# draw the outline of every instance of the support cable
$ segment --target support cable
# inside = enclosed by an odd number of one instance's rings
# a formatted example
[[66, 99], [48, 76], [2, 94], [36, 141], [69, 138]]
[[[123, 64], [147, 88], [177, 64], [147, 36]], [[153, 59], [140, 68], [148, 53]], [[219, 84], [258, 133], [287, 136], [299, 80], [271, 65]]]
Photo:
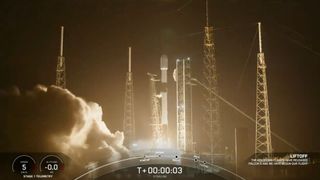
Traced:
[[[248, 119], [255, 124], [256, 123], [255, 119], [250, 116], [244, 112], [236, 106], [231, 103], [227, 100], [219, 95], [217, 93], [206, 86], [201, 82], [198, 80], [194, 78], [191, 78], [191, 80], [197, 83], [204, 88], [209, 91], [222, 101], [231, 107], [244, 116]], [[271, 134], [275, 137], [279, 139], [281, 141], [286, 144], [290, 147], [296, 151], [302, 151], [296, 147], [276, 133], [272, 131], [271, 130]]]
[[257, 33], [257, 29], [252, 40], [251, 45], [249, 52], [249, 53], [245, 62], [244, 66], [240, 75], [240, 76], [239, 80], [237, 84], [237, 89], [239, 90], [241, 86], [244, 74], [247, 68], [252, 52], [256, 39]]

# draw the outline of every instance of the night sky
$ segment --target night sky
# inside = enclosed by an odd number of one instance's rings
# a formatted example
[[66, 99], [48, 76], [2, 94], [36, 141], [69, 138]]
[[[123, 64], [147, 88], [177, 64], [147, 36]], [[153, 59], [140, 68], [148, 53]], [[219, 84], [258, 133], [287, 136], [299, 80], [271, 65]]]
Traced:
[[[138, 130], [148, 128], [150, 123], [148, 78], [147, 72], [160, 74], [159, 63], [161, 54], [167, 54], [169, 59], [169, 98], [170, 127], [175, 130], [175, 84], [172, 78], [172, 74], [175, 64], [175, 59], [183, 57], [192, 57], [193, 76], [202, 79], [203, 33], [205, 22], [205, 0], [199, 0], [19, 0], [10, 0], [0, 2], [0, 89], [8, 89], [13, 86], [17, 86], [23, 91], [31, 89], [38, 84], [50, 85], [55, 83], [55, 72], [60, 40], [60, 25], [65, 26], [65, 34], [64, 55], [66, 59], [67, 77], [67, 89], [89, 101], [97, 102], [102, 106], [106, 123], [112, 131], [122, 130], [125, 76], [127, 70], [128, 46], [132, 46], [132, 50], [136, 119], [139, 137], [150, 135], [148, 131]], [[214, 28], [218, 77], [220, 94], [251, 116], [255, 118], [255, 94], [256, 54], [258, 50], [257, 38], [252, 45], [258, 21], [262, 21], [263, 35], [263, 46], [266, 58], [271, 122], [271, 130], [277, 133], [303, 151], [320, 151], [319, 135], [320, 119], [319, 73], [320, 61], [320, 16], [317, 1], [285, 0], [209, 0], [210, 17], [209, 22]], [[233, 147], [233, 132], [235, 127], [249, 127], [253, 152], [254, 125], [225, 104], [222, 104], [222, 121], [225, 144]], [[201, 119], [201, 97], [202, 89], [195, 87], [195, 120], [198, 125], [203, 123]], [[289, 151], [288, 147], [273, 137], [273, 144], [275, 151]], [[254, 47], [250, 55], [250, 46]]]

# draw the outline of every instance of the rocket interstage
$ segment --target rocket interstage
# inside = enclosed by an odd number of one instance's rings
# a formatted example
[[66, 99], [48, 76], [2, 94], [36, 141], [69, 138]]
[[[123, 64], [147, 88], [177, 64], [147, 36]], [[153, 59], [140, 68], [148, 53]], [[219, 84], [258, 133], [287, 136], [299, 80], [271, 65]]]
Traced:
[[168, 59], [166, 55], [162, 55], [160, 59], [160, 63], [161, 75], [161, 82], [163, 83], [167, 83], [167, 77], [168, 63]]

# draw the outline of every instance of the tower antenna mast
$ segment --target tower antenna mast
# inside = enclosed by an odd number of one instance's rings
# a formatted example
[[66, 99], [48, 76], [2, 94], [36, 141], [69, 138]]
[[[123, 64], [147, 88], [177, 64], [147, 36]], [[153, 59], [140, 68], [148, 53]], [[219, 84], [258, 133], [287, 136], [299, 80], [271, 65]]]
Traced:
[[206, 0], [206, 25], [208, 28], [209, 24], [209, 17], [208, 12], [209, 14], [208, 4], [208, 0]]
[[63, 50], [64, 32], [64, 26], [61, 26], [60, 46], [60, 53], [58, 57], [57, 67], [56, 70], [56, 86], [58, 86], [62, 88], [66, 88], [66, 72], [65, 59], [63, 55]]
[[124, 112], [123, 128], [125, 140], [124, 144], [128, 147], [129, 147], [134, 143], [135, 137], [135, 129], [134, 110], [134, 99], [132, 71], [131, 70], [131, 47], [128, 48], [129, 52], [128, 53], [129, 55], [128, 62], [129, 60], [128, 71], [126, 75], [125, 93]]
[[221, 154], [222, 152], [221, 126], [220, 117], [220, 106], [219, 101], [216, 96], [212, 92], [218, 93], [218, 82], [216, 70], [215, 46], [214, 42], [213, 33], [213, 27], [209, 25], [208, 9], [209, 10], [208, 4], [208, 0], [206, 0], [206, 20], [204, 43], [204, 57], [203, 62], [204, 66], [203, 73], [205, 81], [204, 80], [205, 85], [212, 91], [204, 91], [204, 96], [205, 102], [204, 107], [204, 111], [205, 131], [206, 135], [209, 140], [208, 147], [210, 158], [211, 163], [213, 163], [215, 154]]
[[259, 39], [259, 52], [257, 55], [257, 71], [256, 94], [256, 124], [255, 147], [255, 151], [256, 155], [259, 154], [264, 153], [268, 153], [268, 157], [270, 157], [270, 153], [272, 153], [273, 149], [272, 150], [271, 133], [270, 124], [269, 107], [268, 98], [266, 70], [266, 66], [264, 54], [262, 50], [261, 22], [258, 23]]

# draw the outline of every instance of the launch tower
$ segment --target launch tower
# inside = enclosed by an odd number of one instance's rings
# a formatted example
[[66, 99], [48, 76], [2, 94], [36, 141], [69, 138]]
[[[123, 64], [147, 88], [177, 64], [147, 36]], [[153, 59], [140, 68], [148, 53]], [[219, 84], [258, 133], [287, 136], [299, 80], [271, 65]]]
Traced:
[[191, 72], [191, 65], [190, 67], [191, 62], [190, 57], [186, 59], [177, 59], [176, 64], [176, 68], [174, 74], [176, 85], [177, 119], [177, 149], [186, 152], [193, 152], [193, 131], [191, 102], [192, 95]]

